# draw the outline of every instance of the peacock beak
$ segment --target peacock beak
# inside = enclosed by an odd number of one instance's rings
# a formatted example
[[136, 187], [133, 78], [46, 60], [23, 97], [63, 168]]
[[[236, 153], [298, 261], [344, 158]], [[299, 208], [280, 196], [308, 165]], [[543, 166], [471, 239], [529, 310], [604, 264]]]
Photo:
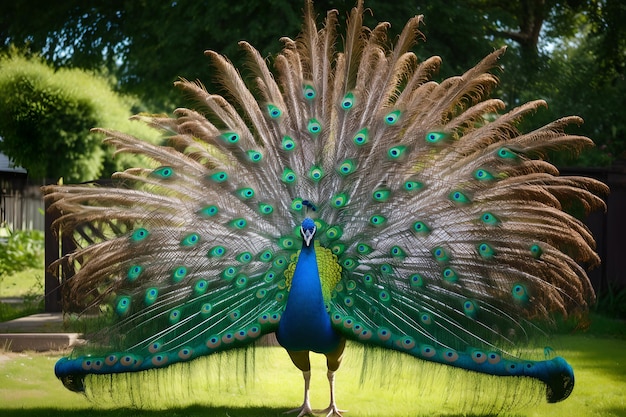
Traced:
[[305, 243], [306, 247], [310, 246], [316, 231], [315, 227], [311, 229], [305, 229], [301, 227], [301, 234]]

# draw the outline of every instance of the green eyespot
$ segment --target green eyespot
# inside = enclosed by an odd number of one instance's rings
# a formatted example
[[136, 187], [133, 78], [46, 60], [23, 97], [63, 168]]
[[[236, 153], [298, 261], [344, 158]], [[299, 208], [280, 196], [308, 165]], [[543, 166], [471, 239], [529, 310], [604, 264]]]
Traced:
[[242, 199], [244, 200], [248, 200], [254, 197], [255, 193], [253, 189], [248, 187], [244, 188], [242, 188], [238, 190], [237, 191], [238, 196]]
[[249, 150], [247, 151], [248, 159], [252, 162], [260, 162], [262, 159], [262, 155], [260, 152], [253, 150]]
[[331, 202], [332, 206], [336, 208], [341, 208], [345, 206], [348, 202], [348, 198], [347, 194], [343, 193], [341, 193], [332, 197]]
[[268, 114], [271, 117], [269, 118], [276, 119], [278, 118], [282, 115], [282, 111], [276, 106], [272, 104], [268, 104], [267, 108]]
[[466, 204], [470, 202], [470, 200], [465, 194], [460, 191], [452, 191], [449, 195], [449, 199], [454, 202], [457, 203], [462, 204]]
[[295, 142], [292, 138], [288, 136], [284, 136], [281, 145], [283, 150], [288, 151], [292, 151], [296, 146]]
[[282, 181], [288, 184], [291, 184], [295, 182], [297, 177], [296, 176], [295, 172], [289, 168], [285, 168], [281, 177]]
[[432, 132], [427, 133], [425, 138], [426, 142], [431, 143], [433, 144], [438, 143], [448, 136], [445, 133], [441, 132], [436, 132], [434, 131]]
[[347, 110], [353, 107], [354, 103], [354, 97], [353, 93], [349, 92], [344, 97], [341, 103], [341, 107], [345, 110]]
[[481, 243], [477, 246], [477, 250], [481, 257], [482, 257], [486, 259], [490, 259], [495, 255], [495, 251], [494, 250], [489, 244], [485, 243]]
[[314, 181], [317, 182], [321, 180], [324, 175], [324, 172], [322, 168], [318, 166], [314, 165], [309, 171], [309, 178]]
[[380, 189], [375, 190], [372, 195], [372, 197], [375, 201], [380, 202], [384, 202], [388, 200], [390, 196], [391, 193], [389, 189], [384, 188], [380, 188]]
[[219, 245], [221, 246], [216, 246], [209, 250], [208, 256], [211, 257], [221, 257], [225, 255], [226, 254], [226, 250], [223, 246]]
[[380, 215], [375, 215], [371, 216], [369, 221], [371, 225], [376, 226], [381, 226], [386, 222], [386, 218], [384, 216]]
[[226, 132], [222, 134], [221, 133], [220, 137], [225, 143], [230, 144], [234, 144], [238, 142], [240, 138], [238, 134], [234, 132]]
[[391, 148], [388, 151], [388, 156], [392, 159], [397, 159], [401, 157], [405, 152], [407, 147], [403, 146], [396, 146]]
[[136, 230], [132, 234], [131, 238], [134, 242], [138, 242], [143, 240], [148, 237], [149, 233], [146, 228], [140, 228]]
[[517, 154], [505, 147], [501, 147], [497, 152], [497, 156], [503, 159], [515, 159], [517, 158]]
[[303, 199], [299, 198], [297, 198], [293, 200], [291, 204], [291, 209], [295, 211], [300, 211], [304, 208]]
[[338, 239], [343, 235], [343, 231], [340, 226], [336, 225], [335, 226], [329, 227], [325, 232], [326, 237], [330, 240], [334, 240]]
[[180, 242], [182, 246], [190, 247], [196, 245], [200, 240], [200, 235], [196, 233], [192, 233], [188, 235]]
[[356, 248], [358, 253], [362, 255], [366, 255], [372, 252], [373, 250], [374, 249], [370, 246], [364, 243], [359, 243]]
[[416, 221], [413, 225], [413, 230], [418, 233], [426, 233], [430, 232], [430, 229], [424, 222], [420, 221]]
[[215, 215], [219, 212], [219, 209], [214, 205], [211, 205], [204, 207], [200, 212], [201, 215], [207, 217], [211, 217]]
[[489, 172], [483, 169], [479, 169], [474, 172], [474, 178], [480, 181], [486, 181], [493, 180], [494, 176]]
[[307, 126], [307, 129], [311, 134], [316, 135], [320, 133], [322, 128], [321, 125], [317, 119], [310, 119]]
[[358, 133], [354, 136], [353, 140], [356, 145], [359, 146], [365, 145], [368, 141], [368, 128], [364, 128], [357, 132]]
[[399, 119], [401, 114], [400, 110], [396, 110], [389, 113], [385, 116], [385, 121], [388, 125], [392, 125], [396, 123]]
[[210, 178], [214, 181], [218, 183], [221, 183], [227, 180], [228, 179], [228, 175], [226, 172], [222, 171], [218, 171], [211, 175]]
[[233, 220], [229, 223], [231, 227], [241, 230], [247, 226], [247, 221], [243, 218], [238, 218]]
[[449, 259], [449, 255], [444, 248], [440, 247], [437, 247], [432, 250], [433, 258], [434, 256], [435, 260], [441, 263], [446, 263]]
[[356, 164], [351, 160], [345, 160], [338, 166], [337, 171], [343, 176], [345, 176], [354, 172], [356, 168]]
[[486, 212], [482, 214], [480, 218], [483, 223], [489, 225], [496, 225], [499, 223], [499, 219], [496, 216], [489, 212]]
[[404, 184], [404, 190], [412, 192], [413, 191], [420, 190], [422, 187], [423, 189], [423, 184], [420, 182], [408, 180]]
[[152, 175], [156, 176], [162, 179], [168, 179], [172, 177], [174, 173], [174, 172], [173, 168], [167, 166], [163, 166], [152, 171]]
[[305, 99], [310, 100], [314, 99], [316, 96], [316, 92], [313, 86], [309, 84], [305, 84], [303, 88], [303, 95]]
[[266, 215], [271, 214], [274, 210], [273, 206], [269, 204], [265, 203], [259, 203], [259, 212], [264, 215]]

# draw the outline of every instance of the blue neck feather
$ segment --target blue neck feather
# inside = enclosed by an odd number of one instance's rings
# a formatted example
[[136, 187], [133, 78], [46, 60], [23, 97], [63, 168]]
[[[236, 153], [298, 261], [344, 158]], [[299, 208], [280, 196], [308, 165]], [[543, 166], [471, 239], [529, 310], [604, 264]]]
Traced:
[[327, 353], [333, 351], [338, 345], [340, 337], [332, 328], [329, 314], [326, 309], [323, 297], [313, 241], [308, 245], [304, 244], [296, 265], [286, 306], [281, 318], [277, 332], [277, 339], [284, 348], [290, 350], [308, 350], [320, 353]]

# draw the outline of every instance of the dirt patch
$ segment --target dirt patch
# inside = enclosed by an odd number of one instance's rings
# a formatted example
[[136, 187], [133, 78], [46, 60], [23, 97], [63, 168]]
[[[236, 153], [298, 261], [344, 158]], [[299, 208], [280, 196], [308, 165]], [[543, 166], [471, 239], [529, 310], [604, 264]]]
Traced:
[[16, 353], [10, 352], [4, 352], [0, 351], [0, 364], [4, 363], [13, 359], [20, 356], [23, 356], [23, 354], [21, 355]]

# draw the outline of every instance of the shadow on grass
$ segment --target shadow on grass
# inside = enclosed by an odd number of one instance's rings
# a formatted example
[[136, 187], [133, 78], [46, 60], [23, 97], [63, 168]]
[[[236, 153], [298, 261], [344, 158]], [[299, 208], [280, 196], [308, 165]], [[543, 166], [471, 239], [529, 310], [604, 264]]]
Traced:
[[[296, 416], [296, 413], [285, 414], [286, 408], [256, 407], [237, 408], [229, 407], [191, 406], [190, 407], [161, 410], [145, 410], [128, 408], [110, 409], [75, 409], [53, 408], [13, 409], [0, 409], [0, 414], [4, 417], [38, 417], [42, 416], [51, 417], [145, 417], [157, 417], [272, 417]], [[498, 415], [482, 414], [464, 414], [442, 414], [441, 417], [495, 417]], [[425, 414], [415, 414], [415, 417], [425, 417]], [[514, 413], [506, 416], [517, 417]]]
[[626, 417], [626, 409], [622, 408], [609, 408], [605, 409], [605, 415], [614, 415], [620, 417]]
[[619, 358], [623, 357], [625, 342], [619, 338], [603, 339], [592, 336], [563, 336], [564, 345], [571, 346], [570, 351], [577, 356], [572, 362], [575, 360], [578, 366], [582, 366], [588, 371], [611, 375], [615, 378], [619, 379], [623, 378], [625, 369], [624, 365], [620, 363]]
[[162, 417], [246, 417], [283, 416], [285, 409], [268, 408], [260, 407], [244, 408], [191, 406], [191, 407], [162, 410], [145, 410], [128, 408], [114, 409], [78, 409], [56, 408], [11, 409], [4, 409], [0, 408], [0, 414], [4, 417], [38, 417], [42, 416], [51, 417], [81, 417], [85, 416], [92, 417]]
[[[23, 409], [0, 409], [0, 414], [4, 417], [38, 417], [42, 416], [51, 417], [140, 417], [148, 416], [153, 417], [269, 417], [295, 416], [296, 413], [285, 415], [285, 408], [251, 407], [243, 408], [191, 406], [192, 407], [163, 410], [158, 411], [152, 410], [141, 410], [128, 408], [118, 409], [92, 409], [88, 410], [82, 409], [45, 408]], [[457, 415], [446, 415], [446, 417], [457, 417]], [[462, 415], [466, 417], [472, 417], [465, 414]]]

